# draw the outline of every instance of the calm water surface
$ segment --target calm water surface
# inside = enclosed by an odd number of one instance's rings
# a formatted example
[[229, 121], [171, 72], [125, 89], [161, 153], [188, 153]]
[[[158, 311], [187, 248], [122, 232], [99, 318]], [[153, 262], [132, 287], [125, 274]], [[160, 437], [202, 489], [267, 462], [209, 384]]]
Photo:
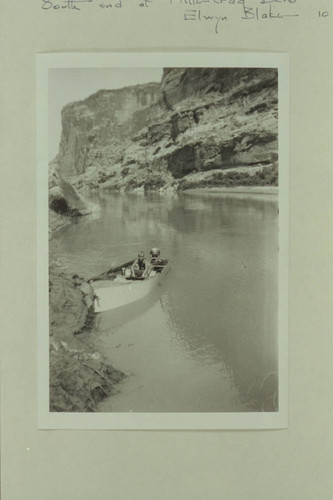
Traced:
[[101, 205], [101, 213], [94, 217], [81, 218], [57, 235], [55, 256], [66, 260], [70, 267], [86, 277], [100, 273], [110, 267], [135, 257], [141, 248], [148, 253], [151, 246], [159, 246], [162, 256], [170, 260], [170, 271], [156, 296], [136, 309], [129, 309], [123, 317], [116, 317], [110, 312], [97, 315], [93, 332], [99, 351], [116, 367], [124, 371], [128, 376], [119, 386], [120, 392], [100, 404], [98, 411], [140, 412], [215, 411], [273, 411], [278, 408], [277, 389], [277, 288], [278, 250], [278, 204], [276, 195], [258, 195], [194, 192], [180, 195], [103, 193], [94, 195], [91, 200]]

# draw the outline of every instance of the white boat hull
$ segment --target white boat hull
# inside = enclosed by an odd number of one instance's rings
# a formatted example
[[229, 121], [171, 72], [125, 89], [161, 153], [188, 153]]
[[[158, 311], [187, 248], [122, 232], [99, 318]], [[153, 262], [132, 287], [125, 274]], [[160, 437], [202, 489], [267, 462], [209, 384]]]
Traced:
[[158, 273], [143, 280], [128, 280], [119, 276], [113, 281], [100, 281], [92, 284], [94, 291], [97, 297], [94, 301], [94, 311], [97, 313], [118, 309], [137, 302], [152, 294], [160, 284], [166, 271], [165, 269], [160, 273]]

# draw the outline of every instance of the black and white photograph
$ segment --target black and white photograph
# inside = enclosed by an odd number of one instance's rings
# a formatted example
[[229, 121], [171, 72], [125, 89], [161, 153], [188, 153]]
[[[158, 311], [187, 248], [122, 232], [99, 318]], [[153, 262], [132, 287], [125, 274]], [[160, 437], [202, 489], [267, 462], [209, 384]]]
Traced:
[[38, 108], [39, 272], [39, 406], [41, 427], [80, 428], [270, 428], [286, 426], [287, 403], [288, 249], [288, 78], [285, 58], [280, 55], [233, 55], [127, 54], [81, 55], [39, 56], [37, 98]]

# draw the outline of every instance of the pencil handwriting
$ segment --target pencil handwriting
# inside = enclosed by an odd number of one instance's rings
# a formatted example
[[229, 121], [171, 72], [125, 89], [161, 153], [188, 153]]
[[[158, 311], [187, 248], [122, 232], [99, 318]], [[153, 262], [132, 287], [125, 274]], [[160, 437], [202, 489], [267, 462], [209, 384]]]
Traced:
[[[41, 0], [41, 9], [46, 12], [79, 12], [83, 10], [96, 8], [115, 18], [117, 10], [125, 9], [128, 15], [137, 9], [148, 12], [154, 11], [156, 18], [163, 18], [167, 9], [184, 22], [185, 27], [197, 25], [199, 29], [207, 27], [211, 32], [217, 35], [223, 33], [224, 27], [240, 20], [249, 23], [279, 23], [283, 22], [289, 24], [301, 17], [303, 3], [298, 0], [108, 0]], [[313, 8], [313, 18], [331, 21], [328, 10], [317, 10], [322, 7], [318, 4]]]

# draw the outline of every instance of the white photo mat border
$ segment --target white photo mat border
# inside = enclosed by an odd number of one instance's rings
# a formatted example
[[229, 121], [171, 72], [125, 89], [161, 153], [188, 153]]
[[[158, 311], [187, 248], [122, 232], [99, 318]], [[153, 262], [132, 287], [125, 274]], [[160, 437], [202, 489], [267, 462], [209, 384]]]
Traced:
[[[281, 53], [236, 53], [228, 52], [204, 53], [124, 53], [88, 52], [86, 53], [57, 53], [37, 55], [36, 107], [37, 119], [37, 289], [38, 319], [38, 428], [43, 429], [99, 429], [138, 430], [187, 430], [206, 429], [217, 430], [240, 429], [279, 429], [288, 427], [288, 311], [289, 217], [289, 55]], [[66, 413], [49, 412], [49, 323], [48, 300], [48, 120], [48, 70], [56, 68], [104, 68], [211, 67], [237, 67], [278, 68], [279, 152], [279, 262], [278, 321], [278, 362], [279, 408], [278, 412], [210, 413]]]

